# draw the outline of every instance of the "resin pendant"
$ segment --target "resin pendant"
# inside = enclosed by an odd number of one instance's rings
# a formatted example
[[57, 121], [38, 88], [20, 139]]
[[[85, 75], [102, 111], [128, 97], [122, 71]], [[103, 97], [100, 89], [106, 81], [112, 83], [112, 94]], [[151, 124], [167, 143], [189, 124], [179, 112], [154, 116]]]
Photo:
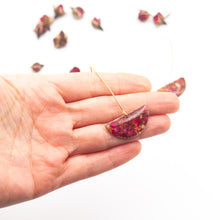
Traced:
[[149, 115], [149, 111], [146, 105], [144, 105], [126, 115], [124, 115], [107, 124], [106, 125], [107, 130], [114, 136], [118, 138], [126, 139], [134, 137], [141, 134], [146, 126], [148, 119]]
[[149, 111], [146, 104], [128, 113], [125, 111], [117, 98], [109, 86], [98, 72], [95, 71], [93, 67], [90, 67], [91, 72], [94, 72], [104, 84], [111, 94], [122, 111], [122, 116], [106, 124], [105, 126], [109, 133], [118, 138], [125, 139], [133, 138], [134, 137], [141, 134], [146, 126], [148, 119], [149, 115]]
[[170, 83], [156, 91], [161, 92], [171, 92], [177, 95], [178, 97], [183, 94], [184, 90], [185, 92], [186, 84], [185, 79], [183, 77], [179, 78], [179, 79], [175, 81]]

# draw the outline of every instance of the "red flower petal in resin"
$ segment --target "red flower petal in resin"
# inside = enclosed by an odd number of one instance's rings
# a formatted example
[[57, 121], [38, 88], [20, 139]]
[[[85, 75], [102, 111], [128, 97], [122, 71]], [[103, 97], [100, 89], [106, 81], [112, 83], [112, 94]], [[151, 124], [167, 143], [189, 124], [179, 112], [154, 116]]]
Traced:
[[54, 38], [53, 42], [54, 40], [54, 45], [56, 48], [60, 48], [64, 47], [67, 43], [67, 35], [62, 31]]
[[75, 67], [71, 69], [70, 72], [80, 72], [80, 69], [77, 67]]
[[103, 28], [101, 26], [101, 19], [99, 19], [95, 17], [94, 19], [93, 17], [92, 23], [93, 27], [97, 29], [99, 29], [103, 31]]
[[56, 7], [54, 7], [55, 17], [55, 18], [65, 15], [65, 12], [62, 4], [61, 4]]
[[72, 13], [75, 18], [80, 19], [82, 18], [84, 14], [84, 10], [80, 7], [76, 7], [74, 8], [70, 8], [72, 9]]
[[117, 137], [117, 138], [121, 138], [126, 139], [134, 137], [142, 133], [147, 123], [149, 115], [149, 111], [146, 105], [144, 105], [129, 113], [128, 113], [127, 117], [126, 115], [122, 116], [107, 124], [106, 125], [107, 130], [113, 135]]
[[146, 11], [142, 10], [140, 10], [138, 17], [139, 20], [143, 22], [144, 21], [145, 21], [149, 18], [150, 14]]
[[159, 11], [153, 18], [153, 20], [156, 25], [159, 25], [166, 24], [165, 19], [167, 16], [165, 18]]
[[39, 72], [44, 65], [38, 63], [34, 63], [31, 67], [34, 72]]
[[53, 20], [54, 19], [46, 15], [45, 15], [41, 17], [39, 22], [36, 26], [34, 30], [36, 33], [38, 38], [48, 30], [50, 30], [50, 25], [52, 24]]
[[171, 92], [177, 95], [178, 96], [182, 95], [185, 90], [186, 86], [186, 83], [184, 78], [182, 77], [177, 80], [168, 84], [165, 86], [159, 89], [158, 92]]

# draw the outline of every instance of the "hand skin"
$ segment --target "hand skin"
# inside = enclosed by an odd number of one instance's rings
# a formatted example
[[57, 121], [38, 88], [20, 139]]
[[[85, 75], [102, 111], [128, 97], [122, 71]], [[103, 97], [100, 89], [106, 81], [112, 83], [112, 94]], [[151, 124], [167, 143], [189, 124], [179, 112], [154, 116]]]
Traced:
[[125, 163], [135, 157], [141, 151], [141, 145], [138, 139], [146, 138], [163, 133], [169, 129], [170, 121], [166, 114], [177, 112], [179, 106], [179, 102], [176, 96], [170, 93], [150, 92], [151, 86], [149, 80], [141, 76], [121, 73], [115, 74], [101, 74], [127, 111], [131, 111], [145, 104], [149, 107], [150, 115], [147, 126], [141, 135], [131, 140], [124, 140], [118, 139], [108, 133], [104, 124], [120, 116], [122, 112], [104, 85], [94, 73], [71, 73], [57, 75], [12, 75], [0, 77], [0, 194], [0, 207], [3, 207], [33, 199], [71, 183], [100, 174]]

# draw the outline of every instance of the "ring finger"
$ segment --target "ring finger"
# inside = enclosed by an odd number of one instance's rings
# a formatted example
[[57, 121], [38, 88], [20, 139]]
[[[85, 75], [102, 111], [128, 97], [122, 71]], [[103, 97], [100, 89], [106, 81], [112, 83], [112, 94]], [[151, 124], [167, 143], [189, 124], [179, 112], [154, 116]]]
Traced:
[[100, 124], [92, 125], [77, 129], [73, 130], [73, 137], [78, 143], [77, 148], [74, 148], [73, 152], [70, 153], [73, 154], [71, 155], [92, 153], [105, 150], [115, 146], [133, 141], [146, 138], [160, 134], [165, 132], [169, 129], [170, 125], [170, 120], [168, 116], [166, 115], [157, 115], [149, 117], [149, 118], [148, 122], [143, 132], [143, 133], [136, 137], [129, 139], [125, 140], [123, 139], [119, 139], [109, 133], [103, 124]]

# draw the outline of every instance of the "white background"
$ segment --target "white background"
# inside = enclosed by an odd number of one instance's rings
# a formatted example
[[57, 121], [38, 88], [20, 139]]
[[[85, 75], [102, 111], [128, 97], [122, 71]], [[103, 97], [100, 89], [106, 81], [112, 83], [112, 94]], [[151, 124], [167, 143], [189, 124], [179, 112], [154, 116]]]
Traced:
[[[30, 66], [35, 62], [39, 62], [45, 65], [39, 74], [67, 73], [73, 66], [77, 66], [84, 72], [88, 72], [91, 64], [100, 72], [128, 72], [144, 75], [150, 79], [154, 90], [183, 75], [188, 83], [184, 95], [180, 97], [181, 105], [178, 113], [170, 116], [172, 121], [172, 125], [169, 131], [165, 134], [142, 141], [143, 147], [141, 154], [129, 163], [105, 174], [75, 183], [32, 201], [5, 208], [0, 210], [0, 220], [7, 220], [21, 219], [26, 220], [53, 219], [111, 220], [134, 220], [138, 219], [159, 220], [175, 220], [220, 219], [220, 146], [219, 115], [220, 35], [220, 13], [217, 0], [181, 0], [137, 0], [133, 1], [125, 0], [69, 0], [65, 1], [25, 0], [6, 0], [1, 2], [0, 19], [0, 74], [32, 73]], [[51, 27], [51, 31], [47, 33], [38, 40], [33, 30], [39, 19], [44, 14], [53, 15], [53, 6], [62, 3], [67, 13], [65, 17], [58, 19]], [[165, 15], [170, 13], [166, 26], [156, 27], [151, 19], [145, 23], [138, 22], [137, 16], [140, 9], [148, 10], [151, 14], [155, 14], [159, 11]], [[61, 29], [68, 35], [68, 42], [67, 47], [59, 50], [54, 48], [52, 39], [58, 34]], [[82, 6], [86, 13], [82, 20], [75, 20], [72, 16], [70, 7]], [[92, 28], [90, 22], [95, 16], [101, 19], [104, 32]]]

